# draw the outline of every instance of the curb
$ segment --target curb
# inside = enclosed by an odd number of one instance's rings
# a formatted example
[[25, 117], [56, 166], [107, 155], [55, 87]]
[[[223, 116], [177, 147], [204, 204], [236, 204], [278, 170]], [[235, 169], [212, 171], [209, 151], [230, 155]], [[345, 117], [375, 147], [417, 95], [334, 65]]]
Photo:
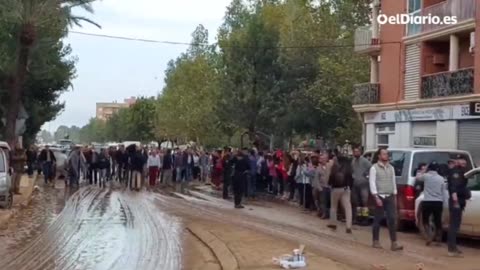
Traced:
[[239, 268], [238, 262], [236, 258], [230, 250], [226, 245], [226, 244], [213, 234], [197, 225], [191, 224], [187, 226], [187, 230], [193, 234], [196, 237], [212, 251], [214, 255], [218, 260], [223, 270], [238, 270]]

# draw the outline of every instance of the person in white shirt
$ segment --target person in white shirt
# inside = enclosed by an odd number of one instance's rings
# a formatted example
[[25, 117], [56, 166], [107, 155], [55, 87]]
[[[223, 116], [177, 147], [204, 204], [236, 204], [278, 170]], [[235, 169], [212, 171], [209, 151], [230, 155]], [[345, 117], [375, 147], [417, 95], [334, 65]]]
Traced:
[[156, 184], [157, 179], [159, 174], [159, 170], [161, 166], [160, 156], [158, 155], [158, 151], [156, 150], [152, 150], [148, 158], [147, 165], [149, 172], [149, 183], [150, 187], [154, 187]]
[[379, 161], [371, 167], [369, 174], [369, 181], [370, 191], [375, 200], [376, 204], [374, 222], [372, 227], [373, 241], [373, 248], [382, 248], [379, 241], [380, 228], [380, 224], [385, 214], [389, 231], [391, 243], [391, 251], [398, 251], [403, 250], [403, 247], [397, 243], [396, 225], [397, 216], [396, 201], [397, 190], [394, 167], [389, 163], [389, 155], [387, 149], [379, 149], [375, 154]]

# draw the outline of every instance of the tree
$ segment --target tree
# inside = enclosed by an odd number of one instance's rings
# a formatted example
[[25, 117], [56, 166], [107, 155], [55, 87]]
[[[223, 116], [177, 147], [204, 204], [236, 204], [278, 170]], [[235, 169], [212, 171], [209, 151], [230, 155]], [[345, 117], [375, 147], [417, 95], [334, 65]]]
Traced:
[[10, 40], [11, 46], [14, 50], [11, 55], [15, 55], [13, 61], [6, 65], [6, 84], [8, 91], [8, 101], [6, 115], [6, 119], [5, 136], [9, 144], [13, 146], [16, 140], [16, 121], [22, 101], [25, 83], [28, 77], [28, 72], [32, 54], [34, 49], [44, 40], [52, 39], [57, 40], [66, 32], [47, 31], [53, 29], [59, 29], [64, 30], [67, 25], [79, 25], [83, 21], [97, 25], [92, 21], [87, 18], [73, 15], [72, 8], [80, 7], [89, 12], [93, 12], [91, 4], [94, 0], [25, 0], [21, 1], [9, 0], [5, 0], [0, 3], [0, 9], [7, 10], [14, 22], [11, 31], [13, 39]]
[[251, 143], [254, 139], [256, 131], [261, 127], [265, 129], [272, 129], [276, 118], [280, 116], [281, 108], [285, 105], [287, 94], [285, 90], [279, 86], [278, 82], [281, 78], [282, 72], [278, 60], [280, 52], [278, 48], [279, 32], [275, 25], [269, 22], [265, 17], [270, 16], [275, 17], [278, 11], [277, 6], [269, 1], [259, 2], [250, 7], [245, 5], [240, 1], [233, 1], [227, 12], [225, 23], [220, 31], [219, 38], [219, 45], [222, 55], [223, 65], [222, 69], [221, 98], [219, 106], [221, 113], [227, 114], [231, 122], [236, 126], [248, 131]]

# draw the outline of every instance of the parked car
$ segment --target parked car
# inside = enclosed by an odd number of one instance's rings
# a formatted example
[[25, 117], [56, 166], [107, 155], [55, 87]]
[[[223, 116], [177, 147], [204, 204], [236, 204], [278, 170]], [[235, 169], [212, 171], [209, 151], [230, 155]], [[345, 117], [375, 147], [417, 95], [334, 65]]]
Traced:
[[[402, 148], [389, 148], [390, 162], [394, 168], [397, 186], [397, 205], [398, 216], [397, 225], [399, 230], [410, 224], [414, 225], [416, 221], [415, 206], [415, 200], [421, 194], [421, 190], [418, 192], [415, 186], [416, 182], [416, 174], [420, 164], [424, 163], [428, 164], [435, 161], [440, 165], [444, 164], [446, 167], [449, 159], [464, 158], [467, 162], [467, 169], [470, 170], [474, 167], [472, 157], [467, 151], [448, 149], [438, 149]], [[376, 151], [370, 150], [365, 152], [364, 157], [371, 159]], [[370, 208], [374, 210], [375, 204], [373, 198], [370, 199]]]
[[12, 207], [13, 203], [13, 193], [11, 188], [12, 186], [11, 179], [12, 171], [9, 166], [9, 155], [10, 149], [7, 143], [0, 142], [0, 207], [8, 209]]
[[[468, 200], [463, 216], [462, 223], [460, 229], [460, 234], [467, 236], [480, 237], [480, 168], [476, 168], [467, 172], [465, 176], [468, 180], [468, 187], [471, 191], [472, 196], [470, 200]], [[424, 197], [423, 193], [416, 199], [415, 207], [416, 224], [423, 236], [427, 238], [432, 236], [436, 228], [431, 217], [428, 225], [424, 227], [422, 223], [423, 218], [422, 215], [422, 202]], [[449, 197], [447, 186], [444, 191], [444, 201], [443, 203], [444, 207], [442, 219], [443, 230], [447, 230], [449, 223], [449, 207], [448, 203]]]

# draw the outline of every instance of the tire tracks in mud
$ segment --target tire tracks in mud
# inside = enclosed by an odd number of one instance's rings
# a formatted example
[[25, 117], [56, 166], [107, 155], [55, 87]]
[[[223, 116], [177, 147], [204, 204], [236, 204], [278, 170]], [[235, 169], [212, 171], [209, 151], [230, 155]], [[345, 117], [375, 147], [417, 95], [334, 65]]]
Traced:
[[103, 189], [89, 186], [82, 188], [72, 195], [66, 203], [63, 210], [45, 231], [21, 250], [0, 259], [1, 268], [7, 270], [46, 270], [53, 269], [72, 270], [97, 269], [101, 270], [120, 269], [142, 269], [147, 270], [162, 269], [175, 270], [181, 268], [181, 225], [178, 219], [162, 212], [160, 208], [154, 206], [151, 195], [144, 192], [139, 193], [109, 188]]

